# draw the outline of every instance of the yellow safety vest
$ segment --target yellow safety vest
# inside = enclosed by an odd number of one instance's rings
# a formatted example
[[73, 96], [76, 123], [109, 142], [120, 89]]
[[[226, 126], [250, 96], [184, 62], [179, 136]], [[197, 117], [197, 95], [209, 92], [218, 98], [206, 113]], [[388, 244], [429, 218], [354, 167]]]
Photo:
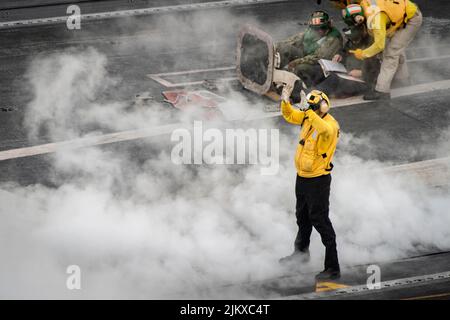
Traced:
[[[298, 175], [307, 178], [311, 178], [329, 174], [333, 168], [332, 161], [335, 152], [339, 137], [339, 124], [330, 114], [326, 114], [322, 119], [329, 125], [330, 131], [321, 133], [313, 127], [311, 119], [307, 118], [304, 119], [295, 158], [295, 163]], [[314, 113], [313, 117], [317, 117]]]
[[380, 12], [384, 12], [388, 16], [390, 20], [390, 24], [387, 30], [387, 34], [391, 35], [399, 28], [405, 24], [408, 20], [407, 8], [414, 4], [408, 0], [362, 0], [360, 4], [362, 7], [367, 20], [368, 30], [377, 29], [376, 25], [377, 21], [376, 17]]

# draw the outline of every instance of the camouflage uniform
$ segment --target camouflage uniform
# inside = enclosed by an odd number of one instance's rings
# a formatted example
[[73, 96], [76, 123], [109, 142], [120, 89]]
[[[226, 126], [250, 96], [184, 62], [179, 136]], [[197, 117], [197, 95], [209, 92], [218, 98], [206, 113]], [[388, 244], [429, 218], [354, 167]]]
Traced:
[[319, 33], [309, 28], [304, 33], [300, 33], [280, 42], [276, 46], [276, 51], [280, 53], [281, 63], [281, 67], [296, 74], [309, 86], [319, 83], [323, 78], [323, 73], [318, 62], [321, 58], [331, 60], [337, 53], [341, 51], [343, 47], [342, 42], [342, 37], [340, 33], [336, 28], [332, 27], [326, 36], [321, 37]]

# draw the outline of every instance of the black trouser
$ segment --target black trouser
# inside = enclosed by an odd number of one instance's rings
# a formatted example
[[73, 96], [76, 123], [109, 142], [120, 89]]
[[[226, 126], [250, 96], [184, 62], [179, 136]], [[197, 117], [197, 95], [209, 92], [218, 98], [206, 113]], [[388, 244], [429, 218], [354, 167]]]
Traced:
[[306, 85], [309, 88], [318, 84], [322, 82], [325, 78], [322, 69], [318, 63], [316, 64], [300, 64], [295, 67], [293, 71]]
[[322, 82], [316, 86], [317, 89], [324, 92], [329, 96], [333, 95], [337, 96], [354, 95], [358, 95], [366, 92], [369, 88], [367, 84], [355, 81], [340, 78], [337, 74], [333, 73]]
[[331, 179], [331, 175], [326, 175], [314, 178], [303, 178], [297, 175], [296, 186], [296, 195], [297, 199], [296, 210], [296, 216], [299, 229], [295, 242], [295, 250], [304, 251], [309, 247], [312, 230], [313, 226], [319, 232], [322, 242], [326, 248], [325, 263], [325, 269], [331, 268], [339, 270], [339, 265], [336, 244], [336, 236], [331, 222], [329, 218], [329, 200]]

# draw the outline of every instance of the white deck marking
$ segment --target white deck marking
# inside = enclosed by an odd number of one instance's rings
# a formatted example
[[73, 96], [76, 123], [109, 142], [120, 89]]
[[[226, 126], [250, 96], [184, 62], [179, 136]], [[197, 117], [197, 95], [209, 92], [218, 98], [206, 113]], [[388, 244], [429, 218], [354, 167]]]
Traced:
[[[444, 80], [435, 82], [416, 85], [395, 89], [392, 90], [391, 94], [392, 98], [398, 98], [411, 95], [431, 92], [439, 90], [446, 90], [450, 89], [450, 80]], [[335, 99], [336, 103], [332, 103], [332, 108], [336, 108], [349, 106], [357, 104], [363, 104], [373, 102], [369, 101], [363, 100], [362, 96], [356, 96], [351, 98], [341, 99]]]
[[[163, 85], [167, 88], [177, 88], [182, 87], [195, 86], [200, 85], [204, 83], [204, 80], [187, 82], [176, 83], [172, 83], [168, 81], [157, 76], [151, 76], [152, 79], [158, 82]], [[239, 79], [236, 77], [224, 77], [226, 78], [222, 78], [216, 79], [223, 82], [225, 82], [237, 81]]]
[[[81, 14], [81, 20], [94, 20], [107, 19], [130, 16], [138, 16], [156, 14], [204, 9], [209, 9], [258, 4], [267, 3], [285, 2], [288, 0], [228, 0], [224, 1], [219, 1], [170, 6], [154, 7], [126, 10], [104, 12], [85, 14]], [[66, 23], [69, 16], [63, 16], [35, 19], [19, 20], [0, 23], [0, 29], [13, 28], [40, 25]]]
[[[0, 151], [0, 161], [56, 152], [60, 150], [107, 144], [117, 142], [134, 140], [162, 135], [169, 134], [174, 130], [178, 128], [186, 128], [188, 124], [180, 123], [176, 123], [152, 128], [139, 129], [95, 136], [90, 136], [72, 140], [52, 143], [22, 148]], [[431, 92], [437, 90], [446, 90], [450, 89], [450, 80], [446, 80], [436, 82], [408, 87], [393, 90], [392, 93], [393, 98], [407, 96], [422, 93]], [[281, 116], [280, 112], [267, 113], [261, 110], [256, 110], [250, 113], [241, 121], [259, 120]], [[358, 97], [337, 101], [334, 107], [342, 107], [364, 103], [369, 103]]]
[[446, 272], [412, 277], [386, 281], [380, 283], [380, 288], [371, 290], [365, 285], [352, 286], [347, 288], [326, 292], [300, 294], [298, 295], [289, 296], [279, 299], [282, 300], [300, 300], [323, 299], [335, 297], [344, 297], [350, 295], [354, 295], [368, 293], [374, 293], [389, 289], [396, 288], [407, 287], [413, 285], [419, 285], [423, 284], [427, 282], [435, 281], [446, 280], [450, 279], [450, 272], [448, 271]]
[[154, 75], [159, 76], [167, 76], [182, 75], [191, 74], [202, 73], [220, 71], [227, 71], [232, 70], [237, 68], [233, 66], [229, 67], [221, 67], [205, 69], [198, 69], [183, 71], [171, 72], [148, 75], [150, 76]]
[[449, 59], [450, 57], [450, 55], [442, 55], [440, 56], [433, 56], [420, 58], [408, 59], [407, 62], [416, 62], [427, 61], [443, 59]]
[[381, 169], [382, 172], [390, 174], [399, 175], [405, 175], [403, 174], [413, 175], [417, 178], [425, 182], [430, 186], [435, 187], [447, 186], [450, 185], [450, 157], [445, 157], [447, 158], [442, 158], [417, 162], [403, 164]]
[[[450, 80], [443, 80], [439, 81], [406, 87], [394, 89], [391, 92], [391, 96], [393, 99], [412, 95], [416, 94], [427, 93], [440, 90], [450, 90]], [[348, 106], [366, 104], [374, 101], [367, 101], [363, 99], [362, 95], [348, 98], [342, 99], [332, 99], [332, 109], [335, 108], [347, 107]], [[281, 112], [270, 112], [266, 113], [262, 111], [254, 112], [256, 113], [245, 120], [254, 120], [274, 117], [281, 116]]]
[[[228, 67], [224, 67], [205, 69], [191, 70], [172, 72], [152, 74], [149, 74], [146, 76], [168, 88], [171, 88], [187, 86], [199, 85], [203, 83], [203, 81], [183, 82], [178, 83], [174, 83], [164, 79], [164, 77], [171, 76], [181, 76], [185, 75], [203, 73], [223, 71], [229, 71], [237, 69], [235, 66], [230, 66]], [[419, 62], [435, 60], [444, 59], [450, 59], [450, 55], [443, 55], [441, 56], [434, 56], [419, 58], [412, 59], [408, 59], [407, 62]], [[239, 79], [236, 77], [225, 77], [223, 78], [217, 78], [217, 80], [226, 81], [234, 81]]]
[[[217, 68], [203, 69], [192, 70], [173, 72], [153, 74], [146, 75], [153, 80], [159, 83], [168, 88], [180, 87], [187, 86], [199, 85], [203, 83], [203, 81], [184, 82], [178, 83], [173, 83], [163, 78], [169, 76], [178, 76], [194, 74], [213, 72], [235, 70], [237, 67], [221, 67]], [[239, 79], [236, 77], [226, 77], [224, 78], [218, 78], [219, 80], [224, 81], [233, 81]]]
[[177, 123], [152, 128], [140, 129], [107, 134], [103, 135], [91, 136], [60, 142], [51, 143], [29, 147], [0, 151], [0, 161], [24, 157], [53, 153], [67, 149], [73, 149], [92, 146], [108, 144], [117, 142], [133, 140], [168, 134], [172, 133], [176, 129], [184, 127], [189, 129], [189, 125]]

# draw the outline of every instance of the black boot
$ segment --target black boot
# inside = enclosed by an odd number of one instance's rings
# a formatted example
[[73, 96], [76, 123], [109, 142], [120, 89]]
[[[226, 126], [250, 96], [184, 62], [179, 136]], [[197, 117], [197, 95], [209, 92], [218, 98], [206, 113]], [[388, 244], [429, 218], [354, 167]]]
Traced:
[[386, 93], [375, 91], [377, 90], [372, 90], [365, 94], [363, 97], [364, 100], [390, 100], [391, 98], [391, 97], [390, 93]]
[[279, 260], [279, 263], [283, 265], [298, 264], [305, 263], [309, 262], [310, 258], [310, 254], [309, 249], [302, 250], [304, 251], [295, 250], [294, 253]]
[[340, 274], [340, 270], [338, 269], [329, 268], [325, 270], [316, 275], [316, 280], [330, 280], [339, 279], [341, 275]]

